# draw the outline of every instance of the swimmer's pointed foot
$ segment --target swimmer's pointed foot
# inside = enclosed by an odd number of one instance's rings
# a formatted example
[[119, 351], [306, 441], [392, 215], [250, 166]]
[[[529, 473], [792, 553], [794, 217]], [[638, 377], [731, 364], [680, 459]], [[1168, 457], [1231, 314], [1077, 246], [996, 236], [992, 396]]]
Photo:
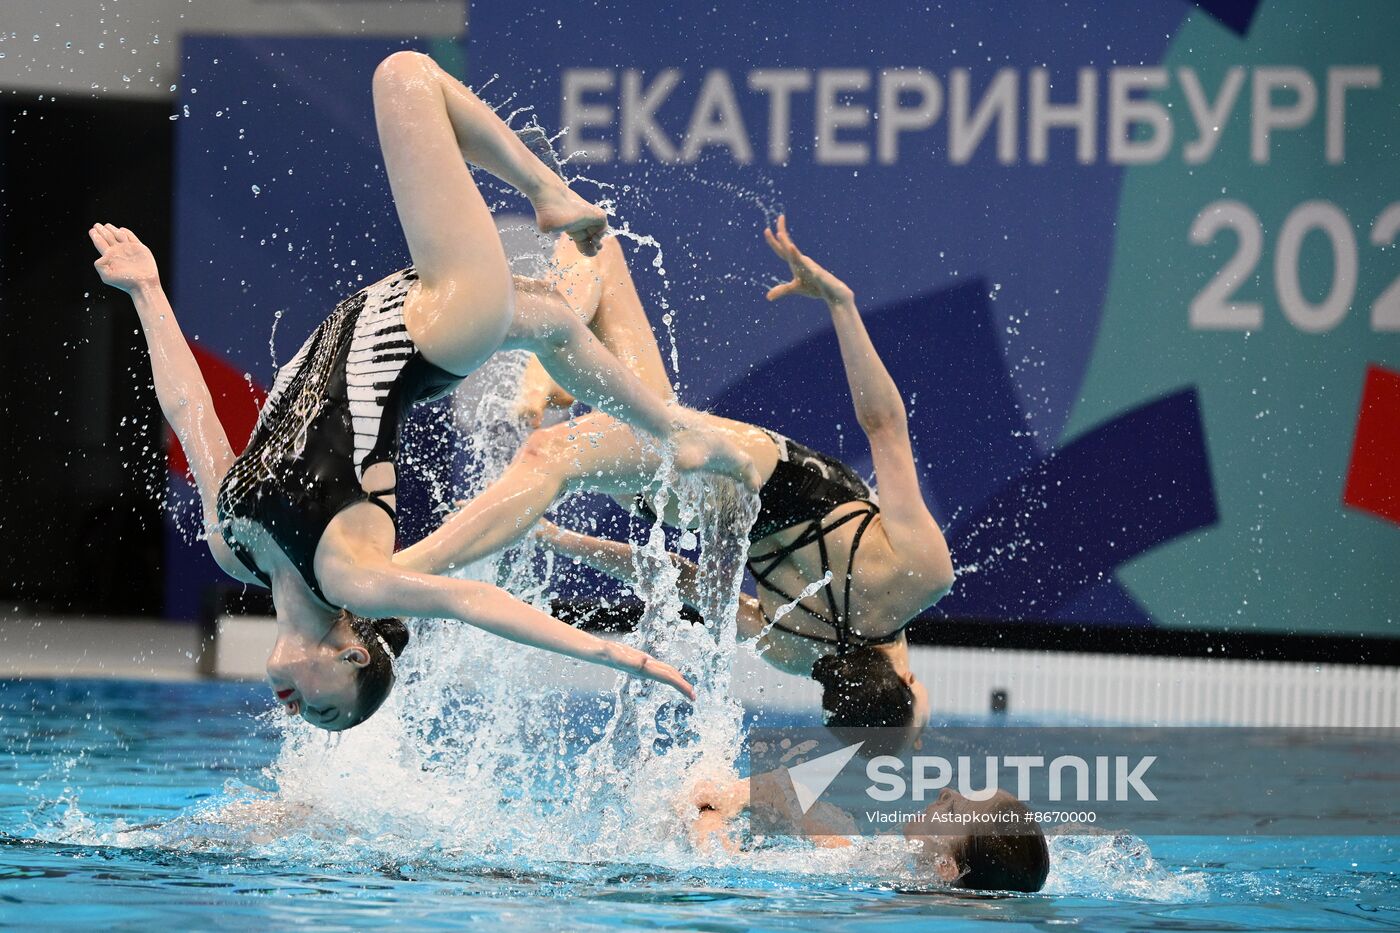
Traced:
[[548, 168], [562, 179], [564, 175], [563, 164], [558, 155], [547, 132], [536, 123], [532, 123], [516, 131], [516, 135], [535, 156]]
[[591, 257], [598, 253], [608, 227], [607, 216], [603, 210], [580, 197], [561, 181], [531, 199], [536, 213], [537, 228], [544, 234], [563, 232], [573, 240], [582, 254]]
[[535, 122], [515, 132], [517, 137], [544, 166], [560, 179], [560, 183], [547, 189], [544, 193], [533, 198], [538, 228], [544, 233], [563, 232], [571, 238], [584, 256], [595, 256], [600, 248], [607, 229], [607, 216], [603, 210], [581, 198], [564, 184], [563, 166], [546, 131]]
[[761, 485], [759, 474], [750, 457], [727, 437], [712, 429], [698, 425], [681, 427], [673, 436], [675, 468], [682, 472], [702, 472], [724, 476], [742, 484], [751, 492], [757, 492]]

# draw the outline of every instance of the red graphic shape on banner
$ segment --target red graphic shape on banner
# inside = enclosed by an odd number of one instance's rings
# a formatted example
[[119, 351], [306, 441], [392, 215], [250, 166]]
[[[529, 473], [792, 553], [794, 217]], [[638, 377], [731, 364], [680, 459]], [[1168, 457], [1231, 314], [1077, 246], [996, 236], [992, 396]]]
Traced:
[[1371, 363], [1367, 370], [1343, 499], [1344, 504], [1400, 524], [1400, 374]]
[[[267, 393], [262, 387], [246, 378], [243, 371], [235, 367], [218, 355], [191, 342], [190, 346], [213, 399], [215, 411], [236, 454], [242, 452], [248, 442]], [[173, 431], [167, 425], [167, 466], [172, 473], [192, 482], [188, 459]]]

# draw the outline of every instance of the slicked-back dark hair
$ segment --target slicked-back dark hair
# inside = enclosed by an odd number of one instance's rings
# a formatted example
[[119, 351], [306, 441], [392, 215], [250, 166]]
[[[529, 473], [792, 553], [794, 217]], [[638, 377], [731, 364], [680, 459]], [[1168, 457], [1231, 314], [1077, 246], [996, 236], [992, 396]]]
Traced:
[[367, 619], [344, 610], [347, 623], [369, 655], [370, 662], [359, 670], [356, 680], [357, 698], [351, 727], [362, 723], [375, 713], [387, 698], [395, 681], [394, 660], [400, 656], [408, 643], [411, 634], [404, 622], [399, 618]]
[[915, 703], [913, 691], [896, 670], [887, 654], [875, 647], [864, 646], [842, 655], [830, 655], [820, 658], [813, 666], [812, 677], [823, 686], [822, 706], [825, 724], [836, 727], [899, 728], [907, 726], [913, 719]]
[[1018, 811], [1020, 819], [1002, 824], [1010, 828], [996, 834], [973, 834], [969, 836], [963, 849], [955, 858], [961, 873], [956, 883], [957, 887], [972, 890], [1034, 892], [1041, 890], [1049, 873], [1050, 861], [1048, 845], [1041, 827], [1031, 819], [1029, 809], [1019, 800], [1011, 798], [997, 806], [995, 812]]

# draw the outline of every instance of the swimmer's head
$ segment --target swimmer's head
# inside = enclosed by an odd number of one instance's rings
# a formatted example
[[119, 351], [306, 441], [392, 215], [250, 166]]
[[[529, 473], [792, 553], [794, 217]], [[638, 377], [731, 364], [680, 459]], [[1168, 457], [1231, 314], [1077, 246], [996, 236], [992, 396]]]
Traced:
[[[910, 672], [898, 672], [889, 653], [878, 646], [864, 646], [842, 655], [829, 655], [821, 658], [813, 665], [812, 676], [823, 687], [822, 706], [824, 724], [845, 741], [863, 741], [862, 755], [900, 754], [915, 745], [919, 734], [929, 719], [930, 707], [926, 687]], [[870, 729], [882, 730], [877, 733], [863, 732]]]
[[[973, 800], [946, 787], [935, 802], [925, 809], [923, 822], [905, 824], [904, 836], [921, 844], [917, 857], [920, 870], [930, 873], [940, 882], [959, 889], [991, 891], [1036, 892], [1043, 887], [1050, 868], [1049, 850], [1043, 832], [1024, 803], [1005, 790], [1000, 790], [985, 801]], [[991, 818], [985, 826], [995, 826], [995, 832], [959, 833], [962, 823], [947, 821], [947, 814], [964, 815], [976, 813]], [[948, 834], [929, 833], [930, 827], [947, 826]]]
[[365, 721], [384, 703], [395, 681], [393, 664], [410, 639], [408, 629], [400, 619], [365, 619], [342, 609], [321, 641], [312, 642], [292, 630], [282, 632], [267, 662], [267, 678], [278, 700], [293, 715], [298, 715], [315, 726], [332, 731], [348, 729]]

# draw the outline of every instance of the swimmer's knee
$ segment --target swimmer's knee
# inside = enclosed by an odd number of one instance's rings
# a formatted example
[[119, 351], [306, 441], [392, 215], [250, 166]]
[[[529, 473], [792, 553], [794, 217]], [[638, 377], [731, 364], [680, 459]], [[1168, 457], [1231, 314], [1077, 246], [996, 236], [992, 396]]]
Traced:
[[564, 468], [572, 459], [569, 455], [573, 443], [569, 440], [572, 430], [566, 423], [535, 431], [527, 438], [518, 455], [518, 461], [538, 471], [554, 473], [564, 472]]
[[571, 309], [562, 301], [543, 304], [545, 311], [539, 317], [535, 338], [539, 353], [555, 353], [563, 351], [587, 338], [589, 334], [587, 327]]
[[599, 258], [610, 261], [625, 263], [625, 255], [620, 244], [620, 239], [616, 236], [611, 236], [604, 239], [598, 253]]
[[389, 55], [380, 62], [373, 75], [372, 83], [376, 92], [400, 88], [422, 81], [430, 75], [433, 63], [430, 57], [423, 53], [409, 50], [400, 50]]

